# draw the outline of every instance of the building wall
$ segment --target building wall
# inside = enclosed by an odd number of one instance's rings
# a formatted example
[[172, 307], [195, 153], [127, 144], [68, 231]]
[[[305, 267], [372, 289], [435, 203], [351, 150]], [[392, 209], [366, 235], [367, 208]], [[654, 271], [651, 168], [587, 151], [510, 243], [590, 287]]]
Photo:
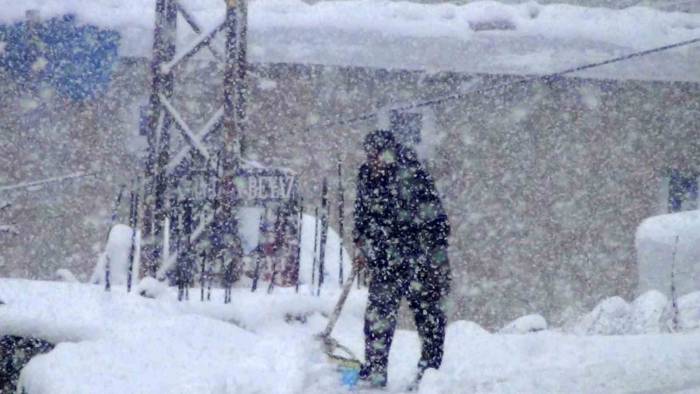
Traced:
[[[249, 119], [244, 144], [246, 157], [271, 165], [289, 167], [298, 172], [307, 212], [320, 203], [320, 188], [324, 176], [335, 186], [338, 159], [343, 163], [348, 205], [353, 201], [355, 172], [363, 159], [360, 143], [367, 131], [387, 124], [386, 113], [344, 126], [332, 126], [328, 123], [390, 106], [477, 88], [480, 92], [422, 110], [428, 163], [444, 199], [453, 229], [449, 254], [456, 278], [450, 305], [451, 317], [474, 320], [491, 328], [526, 313], [542, 313], [556, 323], [610, 295], [633, 296], [637, 278], [633, 241], [636, 226], [646, 217], [663, 212], [659, 186], [667, 169], [697, 166], [700, 101], [698, 84], [568, 79], [512, 84], [519, 76], [477, 76], [447, 73], [431, 74], [394, 70], [271, 64], [254, 66], [250, 83]], [[56, 126], [77, 131], [56, 138], [80, 168], [83, 161], [109, 175], [92, 184], [87, 183], [59, 204], [72, 217], [43, 231], [50, 221], [38, 216], [23, 216], [37, 204], [26, 198], [24, 211], [14, 211], [12, 218], [29, 237], [2, 238], [0, 275], [46, 277], [63, 264], [86, 276], [103, 241], [117, 183], [126, 182], [139, 170], [144, 138], [137, 136], [139, 104], [144, 102], [148, 91], [147, 70], [145, 62], [124, 63], [108, 96], [86, 108], [50, 104], [51, 121], [38, 126], [45, 132]], [[196, 128], [220, 104], [220, 70], [205, 65], [178, 82], [177, 107], [187, 111], [187, 120]], [[70, 166], [63, 163], [54, 146], [41, 146], [42, 156], [29, 157], [3, 181], [16, 181]], [[26, 115], [0, 119], [2, 134], [19, 133]], [[27, 139], [27, 145], [12, 144], [16, 158], [37, 147]], [[13, 103], [15, 90], [5, 90], [0, 99]], [[47, 252], [58, 238], [62, 253]], [[26, 172], [39, 160], [48, 168]], [[331, 226], [337, 226], [337, 211], [331, 212]], [[350, 223], [352, 209], [348, 206], [346, 223]], [[91, 201], [79, 197], [87, 195], [99, 196]], [[338, 197], [331, 192], [332, 207]], [[312, 124], [327, 125], [307, 129]], [[20, 165], [8, 160], [9, 167]]]
[[[19, 84], [11, 77], [0, 72], [0, 156], [0, 185], [4, 186], [80, 173], [93, 175], [57, 182], [50, 182], [40, 186], [0, 192], [0, 201], [13, 204], [0, 214], [0, 224], [12, 224], [19, 235], [0, 234], [0, 276], [51, 279], [58, 268], [68, 268], [85, 280], [104, 245], [115, 198], [120, 184], [126, 183], [140, 171], [138, 157], [141, 141], [136, 138], [138, 122], [138, 101], [143, 99], [147, 84], [145, 69], [141, 67], [133, 73], [128, 65], [122, 65], [106, 95], [95, 100], [75, 102], [60, 97], [48, 86], [32, 82]], [[125, 197], [121, 211], [122, 218], [128, 214], [128, 201]]]
[[453, 227], [450, 256], [456, 275], [453, 310], [456, 315], [491, 325], [528, 313], [540, 312], [557, 321], [570, 313], [588, 308], [608, 295], [632, 296], [636, 288], [637, 275], [633, 245], [635, 229], [644, 218], [664, 212], [660, 186], [667, 169], [697, 167], [699, 98], [696, 84], [566, 79], [496, 88], [520, 79], [516, 77], [491, 77], [357, 69], [293, 68], [278, 66], [259, 71], [266, 78], [276, 81], [276, 90], [256, 94], [258, 108], [280, 108], [257, 119], [263, 111], [253, 110], [251, 132], [264, 135], [251, 150], [261, 152], [267, 149], [302, 173], [308, 195], [316, 197], [322, 176], [333, 177], [336, 157], [341, 157], [346, 168], [356, 169], [362, 159], [360, 140], [366, 132], [386, 120], [373, 119], [346, 127], [322, 127], [303, 134], [297, 131], [312, 120], [331, 120], [339, 113], [352, 117], [373, 108], [470, 89], [485, 90], [462, 100], [434, 106], [424, 114], [429, 118], [424, 137], [436, 145], [429, 162], [445, 200]]

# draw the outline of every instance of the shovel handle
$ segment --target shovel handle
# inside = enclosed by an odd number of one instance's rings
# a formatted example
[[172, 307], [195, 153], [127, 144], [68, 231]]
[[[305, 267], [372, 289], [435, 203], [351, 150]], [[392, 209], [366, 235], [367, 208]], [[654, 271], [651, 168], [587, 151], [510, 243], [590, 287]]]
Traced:
[[328, 338], [330, 335], [339, 317], [345, 302], [352, 287], [352, 285], [357, 275], [359, 269], [358, 269], [357, 265], [353, 265], [352, 271], [350, 275], [346, 281], [343, 286], [342, 292], [338, 300], [330, 317], [327, 325], [325, 329], [321, 334], [322, 337]]

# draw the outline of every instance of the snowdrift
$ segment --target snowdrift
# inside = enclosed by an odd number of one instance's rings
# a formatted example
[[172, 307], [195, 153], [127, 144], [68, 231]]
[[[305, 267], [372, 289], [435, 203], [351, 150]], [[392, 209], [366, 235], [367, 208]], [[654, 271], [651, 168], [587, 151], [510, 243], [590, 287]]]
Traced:
[[109, 264], [109, 269], [110, 283], [116, 285], [126, 285], [132, 245], [133, 242], [134, 249], [132, 273], [138, 273], [140, 269], [140, 249], [141, 239], [139, 229], [134, 233], [131, 227], [123, 224], [116, 224], [110, 230], [104, 252], [99, 255], [97, 263], [90, 278], [89, 282], [93, 284], [104, 284], [106, 279], [106, 272], [107, 264]]
[[[27, 393], [191, 393], [343, 393], [340, 376], [323, 356], [314, 335], [322, 330], [338, 293], [330, 290], [322, 297], [312, 297], [305, 290], [296, 295], [291, 289], [280, 289], [271, 295], [234, 288], [233, 302], [224, 306], [221, 292], [214, 293], [214, 302], [176, 302], [176, 289], [165, 287], [155, 299], [143, 298], [116, 285], [109, 294], [99, 286], [75, 283], [0, 279], [0, 298], [6, 302], [0, 306], [0, 335], [37, 336], [58, 344], [52, 352], [33, 358], [21, 373], [20, 383]], [[511, 327], [511, 334], [491, 334], [473, 322], [455, 321], [448, 326], [444, 362], [440, 371], [428, 371], [420, 388], [419, 393], [526, 393], [671, 391], [700, 389], [700, 332], [691, 330], [683, 334], [603, 335], [574, 335], [554, 329], [531, 332], [547, 324], [535, 315], [517, 319]], [[419, 355], [420, 342], [415, 332], [398, 329], [390, 357], [389, 392], [402, 393], [412, 378]], [[361, 355], [363, 344], [362, 327], [366, 290], [353, 290], [333, 336]], [[656, 316], [656, 308], [664, 297], [657, 292], [647, 294], [625, 308], [622, 300], [608, 301], [595, 309], [616, 312], [640, 309], [639, 317]], [[700, 292], [681, 299], [681, 310], [697, 312], [700, 308]], [[680, 319], [686, 324], [693, 315], [686, 315]]]
[[673, 270], [675, 291], [677, 296], [700, 290], [700, 211], [690, 211], [651, 217], [642, 222], [638, 227], [635, 238], [635, 243], [639, 273], [639, 293], [655, 289], [664, 293], [667, 297], [671, 297], [671, 279]]
[[631, 303], [628, 303], [620, 297], [611, 297], [602, 301], [589, 313], [579, 318], [561, 329], [565, 332], [581, 335], [630, 335], [653, 334], [673, 332], [691, 332], [700, 330], [700, 292], [694, 292], [678, 298], [676, 306], [660, 292], [653, 290], [641, 295]]

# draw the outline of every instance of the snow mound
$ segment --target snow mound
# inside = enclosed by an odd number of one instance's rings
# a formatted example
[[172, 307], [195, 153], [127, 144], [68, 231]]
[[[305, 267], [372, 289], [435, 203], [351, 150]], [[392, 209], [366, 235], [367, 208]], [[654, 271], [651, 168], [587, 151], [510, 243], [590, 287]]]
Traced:
[[475, 322], [463, 320], [459, 320], [452, 323], [448, 325], [446, 335], [453, 337], [459, 337], [477, 335], [490, 335], [490, 333]]
[[[117, 286], [107, 293], [101, 287], [78, 283], [31, 281], [0, 278], [0, 298], [7, 302], [0, 309], [0, 334], [33, 335], [58, 344], [53, 351], [32, 359], [22, 372], [20, 382], [28, 394], [55, 393], [225, 393], [258, 394], [263, 393], [302, 394], [345, 393], [335, 366], [324, 357], [315, 335], [322, 331], [339, 293], [330, 289], [321, 297], [312, 297], [305, 291], [282, 288], [270, 295], [238, 288], [233, 289], [232, 303], [223, 305], [221, 289], [214, 289], [213, 302], [186, 301], [178, 303], [166, 296], [150, 300]], [[453, 393], [674, 392], [680, 387], [695, 389], [700, 371], [700, 333], [612, 336], [584, 336], [545, 331], [527, 335], [492, 335], [474, 322], [457, 321], [448, 325], [443, 363], [440, 370], [428, 370], [420, 388], [419, 393]], [[390, 358], [388, 392], [402, 392], [413, 377], [420, 352], [420, 341], [415, 331], [397, 330]], [[333, 336], [361, 356], [363, 345], [363, 312], [368, 292], [364, 290], [351, 292]], [[691, 326], [700, 302], [700, 293], [679, 299], [683, 326]], [[650, 293], [633, 302], [642, 310], [660, 304], [658, 294]], [[623, 303], [607, 300], [605, 311]], [[287, 321], [289, 314], [307, 318]], [[158, 285], [144, 282], [144, 288]]]
[[[303, 214], [300, 260], [300, 274], [299, 279], [301, 285], [311, 285], [313, 276], [314, 283], [318, 283], [318, 268], [320, 253], [320, 239], [321, 225], [319, 217], [318, 231], [319, 231], [315, 268], [316, 275], [312, 275], [312, 268], [314, 264], [314, 232], [316, 224], [316, 219], [313, 215]], [[337, 232], [329, 226], [325, 251], [324, 275], [324, 287], [338, 288], [342, 287], [340, 283], [340, 269], [341, 249], [340, 238]], [[343, 247], [342, 258], [343, 276], [346, 280], [351, 271], [351, 258], [345, 247]]]
[[55, 275], [56, 279], [66, 282], [79, 282], [79, 281], [71, 271], [67, 269], [63, 268], [56, 270]]
[[[564, 327], [562, 331], [579, 335], [644, 335], [666, 333], [670, 331], [688, 332], [700, 329], [700, 292], [692, 293], [679, 298], [677, 302], [677, 308], [673, 308], [672, 301], [660, 292], [652, 290], [641, 295], [630, 304], [619, 297], [612, 297], [602, 301], [589, 313], [576, 320], [570, 327]], [[674, 315], [677, 321], [677, 326], [674, 322]]]
[[639, 289], [641, 293], [650, 290], [659, 290], [667, 296], [671, 297], [671, 285], [672, 269], [677, 294], [685, 294], [700, 290], [700, 211], [689, 211], [651, 217], [643, 221], [636, 230], [635, 245], [639, 271]]
[[498, 333], [505, 334], [525, 334], [547, 330], [548, 326], [545, 318], [537, 314], [533, 314], [531, 315], [523, 316], [509, 323], [502, 328]]
[[[330, 289], [320, 297], [311, 296], [306, 292], [295, 293], [294, 289], [282, 288], [270, 295], [245, 289], [233, 289], [232, 304], [223, 304], [222, 289], [213, 289], [212, 302], [189, 301], [176, 302], [173, 290], [152, 279], [144, 280], [135, 287], [136, 291], [128, 294], [123, 286], [114, 286], [111, 292], [105, 292], [102, 287], [79, 283], [0, 279], [0, 297], [7, 302], [0, 310], [0, 334], [37, 337], [58, 344], [54, 351], [33, 359], [23, 371], [20, 380], [27, 393], [90, 393], [94, 392], [167, 393], [205, 392], [254, 394], [261, 393], [302, 393], [309, 363], [318, 363], [322, 353], [313, 335], [321, 331], [339, 293]], [[359, 322], [367, 292], [353, 291], [347, 302], [345, 318]], [[311, 317], [303, 324], [292, 324], [284, 320], [289, 316]], [[156, 296], [154, 300], [136, 295], [142, 291]], [[361, 336], [361, 325], [354, 330]]]
[[260, 337], [229, 324], [190, 315], [185, 315], [162, 319], [137, 322], [126, 330], [119, 330], [109, 339], [59, 344], [52, 352], [32, 359], [21, 374], [19, 384], [29, 393], [108, 393], [299, 393], [302, 386], [304, 374], [302, 363], [290, 363], [289, 360], [306, 358], [303, 341], [292, 343]]
[[681, 330], [687, 331], [700, 329], [700, 292], [695, 292], [679, 298], [678, 302], [678, 306], [680, 313], [680, 317], [679, 321]]
[[163, 297], [169, 293], [169, 289], [166, 283], [159, 281], [152, 277], [144, 277], [135, 288], [136, 293], [144, 297], [149, 298], [158, 299]]
[[633, 336], [615, 337], [565, 335], [549, 331], [528, 335], [489, 335], [460, 337], [448, 336], [443, 364], [439, 371], [428, 370], [420, 386], [420, 394], [489, 393], [597, 393], [674, 392], [679, 387], [696, 388], [700, 359], [687, 346], [697, 350], [699, 345], [692, 342], [694, 336], [682, 335]]
[[[663, 325], [666, 330], [675, 330], [683, 332], [700, 330], [700, 292], [695, 292], [681, 297], [677, 301], [677, 311], [674, 311], [673, 305], [670, 302], [666, 307], [662, 319], [664, 323]], [[674, 315], [677, 319], [677, 327], [674, 329]]]
[[631, 308], [629, 304], [619, 296], [604, 299], [594, 308], [592, 312], [582, 317], [574, 328], [574, 332], [581, 335], [624, 335], [627, 331]]
[[90, 283], [95, 284], [103, 284], [105, 281], [105, 269], [109, 261], [110, 281], [111, 285], [126, 285], [133, 237], [134, 247], [134, 260], [132, 270], [135, 273], [139, 272], [140, 258], [139, 260], [141, 238], [139, 230], [134, 234], [131, 227], [123, 224], [116, 224], [111, 228], [108, 238], [105, 250], [99, 257], [90, 279]]
[[668, 304], [668, 301], [665, 295], [658, 291], [653, 290], [645, 293], [640, 296], [631, 304], [628, 333], [631, 334], [655, 334], [663, 332], [662, 316]]

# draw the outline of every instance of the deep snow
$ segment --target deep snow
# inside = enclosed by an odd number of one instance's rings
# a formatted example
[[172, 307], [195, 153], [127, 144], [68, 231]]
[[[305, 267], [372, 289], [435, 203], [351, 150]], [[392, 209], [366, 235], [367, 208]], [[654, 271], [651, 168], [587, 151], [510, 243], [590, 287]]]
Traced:
[[[232, 304], [221, 304], [222, 294], [217, 291], [212, 302], [177, 302], [175, 289], [167, 289], [156, 299], [143, 298], [118, 286], [108, 293], [99, 286], [74, 283], [0, 279], [0, 298], [7, 304], [0, 306], [0, 334], [33, 335], [59, 343], [53, 352], [34, 358], [23, 371], [20, 380], [29, 393], [156, 393], [210, 392], [215, 393], [311, 393], [348, 392], [340, 383], [340, 376], [323, 356], [313, 335], [321, 331], [338, 292], [329, 290], [323, 298], [311, 296], [305, 290], [296, 295], [292, 289], [279, 289], [272, 295], [235, 288]], [[443, 368], [426, 374], [420, 393], [481, 393], [666, 392], [674, 390], [700, 390], [700, 333], [697, 329], [675, 334], [614, 335], [579, 335], [556, 329], [524, 334], [491, 334], [472, 322], [456, 321], [449, 324]], [[398, 329], [390, 359], [390, 392], [402, 392], [410, 380], [418, 358], [419, 342], [415, 332]], [[362, 355], [362, 319], [366, 290], [353, 290], [334, 335], [358, 354]]]

